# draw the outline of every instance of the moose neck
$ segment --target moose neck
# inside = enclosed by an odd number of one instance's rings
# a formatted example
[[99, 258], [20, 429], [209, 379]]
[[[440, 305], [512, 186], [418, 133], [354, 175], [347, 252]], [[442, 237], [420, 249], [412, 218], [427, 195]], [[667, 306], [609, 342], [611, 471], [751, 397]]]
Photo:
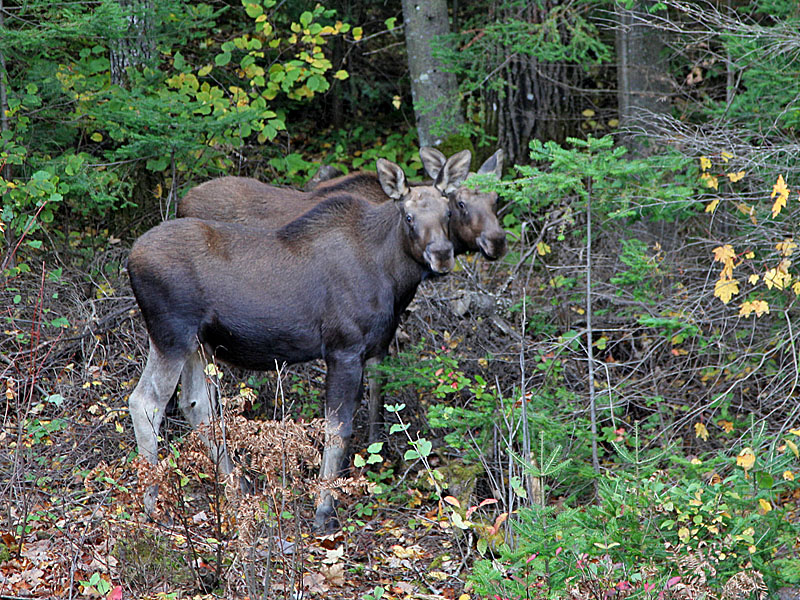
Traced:
[[374, 259], [377, 266], [390, 277], [397, 287], [396, 292], [397, 297], [413, 296], [419, 283], [432, 274], [431, 269], [421, 258], [417, 258], [409, 240], [401, 211], [394, 201], [388, 201], [379, 205], [370, 205], [364, 213], [363, 228], [368, 247], [375, 249]]

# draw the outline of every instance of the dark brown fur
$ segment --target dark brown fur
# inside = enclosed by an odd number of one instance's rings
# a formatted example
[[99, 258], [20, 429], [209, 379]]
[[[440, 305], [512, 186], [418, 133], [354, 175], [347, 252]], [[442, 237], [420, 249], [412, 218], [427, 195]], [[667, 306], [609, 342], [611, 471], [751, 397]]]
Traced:
[[[139, 452], [151, 462], [156, 462], [158, 432], [166, 405], [180, 377], [182, 390], [178, 403], [193, 426], [209, 421], [212, 414], [213, 390], [205, 384], [204, 365], [196, 350], [201, 346], [207, 354], [241, 367], [260, 370], [321, 358], [327, 362], [326, 411], [328, 426], [321, 478], [337, 477], [352, 433], [353, 414], [359, 399], [365, 360], [384, 355], [402, 314], [421, 280], [432, 272], [446, 273], [453, 267], [452, 245], [447, 238], [448, 201], [433, 187], [408, 189], [401, 168], [386, 161], [378, 161], [381, 183], [389, 194], [403, 199], [376, 205], [353, 195], [339, 194], [326, 197], [303, 216], [276, 230], [233, 223], [182, 218], [160, 224], [136, 240], [127, 263], [131, 284], [148, 329], [151, 348], [144, 371], [129, 401]], [[316, 516], [316, 526], [329, 530], [335, 523], [332, 495], [324, 492]], [[438, 178], [444, 188], [451, 175], [459, 182], [467, 175], [465, 170]], [[151, 509], [158, 491], [151, 488], [145, 496], [145, 506]], [[218, 447], [216, 451], [226, 471], [231, 467]]]

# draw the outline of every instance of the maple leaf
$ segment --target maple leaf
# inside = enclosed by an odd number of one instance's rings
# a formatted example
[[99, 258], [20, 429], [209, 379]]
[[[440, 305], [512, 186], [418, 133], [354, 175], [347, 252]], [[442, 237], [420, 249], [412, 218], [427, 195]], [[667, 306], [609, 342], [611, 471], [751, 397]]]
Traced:
[[761, 498], [758, 500], [760, 507], [763, 511], [762, 515], [772, 510], [772, 507], [768, 500]]
[[711, 166], [712, 163], [711, 163], [710, 159], [705, 156], [701, 156], [700, 161], [701, 169], [704, 171], [708, 170]]
[[734, 427], [734, 424], [730, 421], [724, 420], [720, 420], [717, 424], [722, 428], [725, 433], [729, 433], [733, 431]]
[[703, 441], [707, 441], [709, 437], [709, 433], [706, 427], [703, 423], [698, 422], [694, 425], [696, 437], [702, 439]]
[[719, 279], [715, 285], [714, 296], [719, 298], [725, 304], [729, 303], [733, 295], [738, 294], [739, 292], [739, 284], [737, 280], [733, 279]]
[[718, 191], [719, 183], [718, 178], [708, 173], [703, 173], [700, 178], [708, 188], [711, 188]]
[[721, 156], [724, 162], [728, 163], [730, 159], [734, 157], [734, 155], [729, 152], [725, 151], [723, 151], [722, 153], [721, 151]]
[[749, 471], [754, 465], [755, 461], [755, 456], [754, 451], [750, 448], [746, 446], [739, 454], [736, 459], [737, 465], [743, 468], [745, 472]]
[[792, 289], [796, 295], [800, 295], [800, 281], [796, 281], [792, 286]]
[[757, 274], [751, 274], [748, 279], [748, 284], [749, 282], [752, 286], [753, 285], [757, 284], [760, 278], [761, 277]]
[[720, 198], [716, 198], [710, 202], [709, 203], [706, 207], [705, 210], [706, 213], [713, 213], [716, 209], [720, 202]]
[[787, 481], [794, 481], [795, 477], [792, 471], [786, 470], [783, 474], [783, 479]]
[[777, 197], [772, 208], [772, 217], [775, 218], [786, 205], [790, 191], [787, 186], [782, 175], [779, 175], [777, 182], [773, 187], [773, 191], [770, 197], [773, 198]]
[[714, 260], [718, 262], [732, 262], [736, 255], [734, 249], [730, 244], [725, 244], [727, 245], [719, 246], [713, 249]]
[[763, 300], [757, 300], [753, 301], [747, 301], [743, 303], [740, 309], [739, 316], [749, 317], [754, 311], [757, 317], [770, 313], [769, 312], [769, 306], [767, 302]]
[[730, 182], [737, 182], [741, 180], [745, 175], [745, 171], [734, 172], [728, 173], [725, 175], [729, 178]]
[[789, 284], [791, 282], [792, 276], [786, 272], [780, 266], [777, 268], [769, 269], [764, 275], [764, 281], [769, 290], [774, 287], [779, 290], [785, 289]]
[[782, 255], [787, 257], [792, 255], [794, 249], [795, 249], [799, 246], [793, 242], [793, 238], [787, 238], [782, 242], [776, 243], [776, 248]]

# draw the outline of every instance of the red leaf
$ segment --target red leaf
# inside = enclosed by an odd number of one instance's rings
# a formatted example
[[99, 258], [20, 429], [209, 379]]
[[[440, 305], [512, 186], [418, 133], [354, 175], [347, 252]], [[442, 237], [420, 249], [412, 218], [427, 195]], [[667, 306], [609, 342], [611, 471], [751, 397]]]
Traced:
[[111, 591], [107, 597], [107, 600], [122, 600], [123, 596], [122, 591], [122, 586], [115, 586]]

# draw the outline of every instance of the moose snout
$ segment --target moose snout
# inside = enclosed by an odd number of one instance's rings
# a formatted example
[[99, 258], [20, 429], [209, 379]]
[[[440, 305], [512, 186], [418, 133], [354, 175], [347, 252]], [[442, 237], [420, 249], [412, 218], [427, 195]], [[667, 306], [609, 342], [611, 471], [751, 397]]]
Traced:
[[478, 237], [477, 244], [487, 259], [492, 260], [497, 260], [505, 253], [506, 247], [506, 232], [501, 229], [494, 231], [485, 232]]
[[426, 262], [435, 273], [444, 274], [450, 272], [454, 266], [454, 259], [453, 246], [450, 241], [439, 241], [428, 244], [424, 253], [424, 258]]

